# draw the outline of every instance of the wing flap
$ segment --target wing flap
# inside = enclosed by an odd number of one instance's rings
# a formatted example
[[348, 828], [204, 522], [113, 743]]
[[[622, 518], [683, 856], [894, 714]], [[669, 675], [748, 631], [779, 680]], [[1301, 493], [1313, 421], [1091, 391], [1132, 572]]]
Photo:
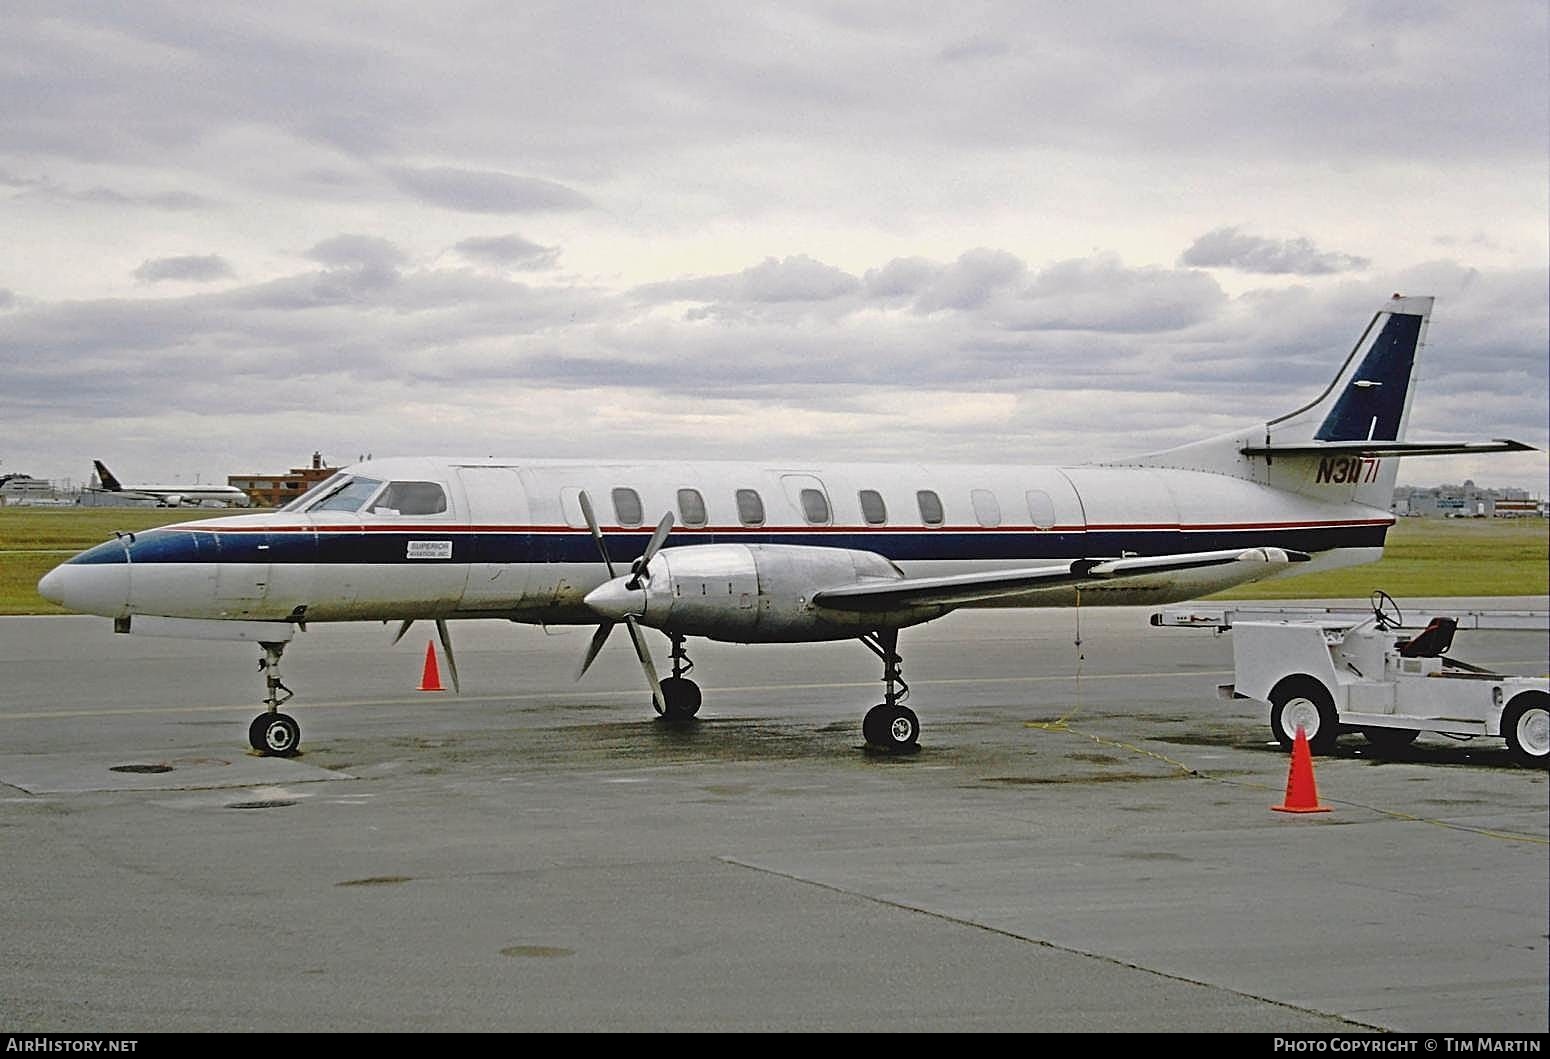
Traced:
[[923, 606], [958, 606], [1022, 594], [1034, 590], [1065, 585], [1095, 584], [1238, 563], [1244, 564], [1244, 581], [1263, 575], [1265, 567], [1310, 560], [1308, 554], [1272, 547], [1141, 557], [1100, 559], [1086, 558], [1057, 564], [995, 572], [868, 582], [819, 591], [812, 596], [813, 605], [833, 610], [879, 612]]

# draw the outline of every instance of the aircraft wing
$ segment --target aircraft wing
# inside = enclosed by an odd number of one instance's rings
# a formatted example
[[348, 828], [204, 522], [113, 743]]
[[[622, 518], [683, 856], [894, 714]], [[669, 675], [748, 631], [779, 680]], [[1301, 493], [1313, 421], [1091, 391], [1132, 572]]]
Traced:
[[811, 597], [814, 606], [843, 611], [888, 611], [926, 605], [956, 606], [1026, 593], [1032, 590], [1063, 585], [1108, 584], [1159, 574], [1243, 563], [1243, 582], [1263, 575], [1266, 566], [1308, 561], [1309, 554], [1271, 547], [1112, 559], [1080, 559], [1051, 565], [982, 573], [871, 582], [818, 591]]
[[1335, 441], [1277, 445], [1251, 446], [1239, 450], [1243, 455], [1272, 457], [1279, 456], [1335, 455], [1385, 457], [1474, 454], [1500, 452], [1534, 451], [1534, 447], [1511, 439], [1493, 439], [1489, 441], [1450, 443], [1413, 443], [1393, 441]]

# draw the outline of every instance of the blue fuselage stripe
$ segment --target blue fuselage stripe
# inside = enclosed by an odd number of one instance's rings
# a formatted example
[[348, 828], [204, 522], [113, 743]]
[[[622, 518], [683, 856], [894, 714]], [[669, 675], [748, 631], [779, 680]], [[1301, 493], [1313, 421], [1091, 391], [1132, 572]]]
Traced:
[[[1033, 561], [1090, 557], [1149, 556], [1268, 546], [1315, 553], [1340, 548], [1382, 547], [1389, 523], [1364, 523], [1279, 527], [1120, 528], [1079, 531], [973, 531], [935, 530], [882, 532], [827, 530], [822, 532], [712, 531], [675, 530], [666, 547], [721, 543], [771, 544], [853, 549], [873, 552], [895, 561]], [[75, 564], [138, 563], [420, 564], [445, 562], [505, 564], [585, 563], [601, 561], [589, 532], [442, 530], [424, 526], [413, 531], [393, 532], [152, 530], [136, 534], [134, 541], [107, 541], [69, 560]], [[604, 533], [612, 561], [626, 563], [642, 554], [648, 537], [642, 532]], [[410, 544], [429, 541], [450, 542], [451, 550], [431, 549], [436, 558], [410, 557]]]

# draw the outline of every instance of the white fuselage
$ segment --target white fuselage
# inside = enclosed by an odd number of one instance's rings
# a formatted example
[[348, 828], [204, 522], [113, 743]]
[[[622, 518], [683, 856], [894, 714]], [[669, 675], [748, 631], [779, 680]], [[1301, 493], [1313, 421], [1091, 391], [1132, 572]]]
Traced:
[[[847, 463], [779, 466], [726, 462], [623, 462], [405, 458], [364, 462], [341, 473], [382, 485], [358, 508], [307, 509], [307, 498], [283, 510], [185, 523], [105, 543], [53, 571], [40, 588], [76, 610], [110, 615], [289, 621], [486, 617], [545, 623], [596, 623], [582, 597], [610, 578], [580, 509], [579, 494], [588, 493], [613, 563], [628, 569], [665, 511], [675, 516], [666, 550], [701, 544], [793, 545], [876, 553], [908, 578], [973, 573], [1085, 558], [1161, 555], [1271, 545], [1314, 555], [1299, 571], [1373, 561], [1393, 520], [1387, 512], [1218, 473], [1134, 466], [1033, 467]], [[1225, 587], [1212, 569], [1081, 591], [1081, 605], [1152, 604], [1188, 599]], [[1041, 589], [976, 605], [1047, 606], [1076, 602], [1072, 587]], [[385, 497], [441, 495], [420, 514], [383, 506]]]

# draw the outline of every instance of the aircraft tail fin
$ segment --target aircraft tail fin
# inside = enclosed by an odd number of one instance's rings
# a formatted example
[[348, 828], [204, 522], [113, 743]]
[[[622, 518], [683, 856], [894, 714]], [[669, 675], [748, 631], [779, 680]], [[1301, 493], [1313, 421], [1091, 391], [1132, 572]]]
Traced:
[[1266, 447], [1307, 442], [1398, 442], [1404, 438], [1414, 390], [1412, 383], [1418, 354], [1423, 346], [1434, 299], [1430, 297], [1403, 297], [1397, 294], [1376, 313], [1330, 385], [1314, 402], [1265, 423]]
[[116, 492], [122, 491], [122, 485], [107, 467], [99, 460], [94, 459], [93, 464], [102, 488], [107, 491]]

